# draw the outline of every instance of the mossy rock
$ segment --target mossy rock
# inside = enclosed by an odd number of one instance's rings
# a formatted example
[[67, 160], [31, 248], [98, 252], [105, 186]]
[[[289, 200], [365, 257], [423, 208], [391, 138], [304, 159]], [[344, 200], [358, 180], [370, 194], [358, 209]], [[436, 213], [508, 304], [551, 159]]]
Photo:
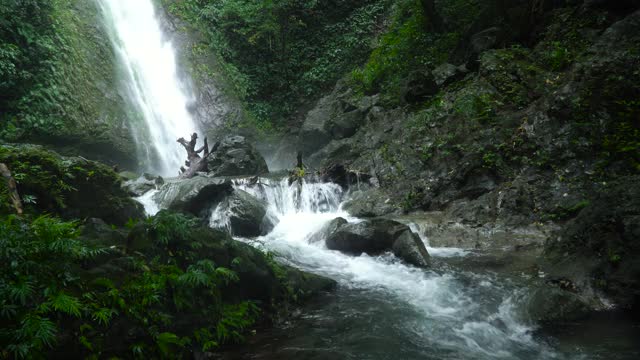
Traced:
[[86, 218], [98, 218], [112, 224], [123, 225], [131, 219], [139, 219], [144, 217], [143, 207], [127, 195], [121, 187], [121, 178], [109, 167], [100, 163], [76, 157], [63, 157], [40, 146], [32, 145], [0, 145], [0, 161], [8, 166], [17, 182], [19, 192], [25, 204], [27, 212], [55, 214], [69, 219]]

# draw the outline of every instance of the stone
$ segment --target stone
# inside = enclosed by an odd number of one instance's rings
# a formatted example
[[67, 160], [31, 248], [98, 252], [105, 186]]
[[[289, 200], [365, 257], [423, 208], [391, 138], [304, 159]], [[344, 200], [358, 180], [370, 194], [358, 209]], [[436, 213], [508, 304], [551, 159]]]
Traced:
[[444, 63], [434, 69], [432, 73], [435, 83], [440, 87], [446, 86], [454, 82], [462, 79], [469, 72], [464, 65], [458, 66], [453, 65], [448, 63]]
[[259, 152], [242, 136], [229, 136], [221, 140], [217, 149], [211, 153], [208, 159], [208, 168], [210, 176], [251, 176], [267, 174], [269, 171], [265, 160]]
[[417, 235], [411, 232], [409, 227], [396, 221], [385, 219], [376, 219], [354, 223], [347, 223], [337, 218], [323, 230], [328, 231], [333, 230], [326, 239], [327, 248], [353, 255], [359, 255], [363, 253], [374, 255], [389, 251], [401, 259], [416, 266], [425, 267], [429, 265], [429, 255], [424, 245]]
[[236, 190], [219, 203], [214, 211], [221, 220], [218, 224], [228, 226], [230, 231], [234, 236], [253, 237], [264, 235], [271, 231], [275, 226], [271, 218], [267, 214], [267, 205], [247, 192], [240, 190]]
[[430, 265], [429, 261], [430, 257], [422, 241], [418, 235], [409, 230], [405, 230], [396, 238], [392, 246], [392, 251], [396, 256], [413, 265], [420, 267], [426, 267]]
[[321, 230], [314, 234], [309, 238], [309, 243], [316, 243], [324, 241], [341, 227], [349, 223], [343, 218], [339, 217], [330, 221], [330, 222], [324, 225]]
[[230, 180], [222, 178], [214, 178], [202, 176], [197, 176], [190, 179], [183, 179], [171, 181], [166, 183], [160, 188], [159, 192], [154, 195], [153, 199], [164, 209], [186, 212], [196, 215], [200, 215], [203, 210], [207, 210], [214, 204], [220, 201], [234, 190]]
[[142, 176], [134, 180], [129, 180], [123, 183], [123, 187], [131, 196], [138, 197], [143, 195], [149, 191], [156, 188], [156, 183], [155, 179], [149, 179], [144, 176]]
[[403, 98], [407, 103], [412, 104], [423, 102], [439, 92], [439, 87], [433, 75], [430, 73], [419, 71], [415, 71], [409, 75], [405, 82], [405, 86], [403, 92]]
[[356, 191], [351, 194], [349, 199], [343, 204], [343, 209], [353, 216], [366, 218], [377, 217], [389, 214], [395, 212], [397, 209], [391, 202], [388, 196], [381, 190], [377, 188], [371, 188], [369, 189], [360, 191]]
[[0, 145], [0, 163], [4, 163], [12, 170], [24, 164], [31, 164], [23, 170], [24, 181], [18, 183], [18, 191], [35, 197], [36, 201], [32, 209], [37, 212], [48, 213], [54, 213], [66, 219], [99, 218], [110, 224], [123, 225], [132, 219], [139, 219], [144, 218], [144, 210], [141, 204], [132, 199], [122, 187], [122, 179], [112, 168], [101, 163], [78, 157], [64, 157], [41, 146], [24, 144], [20, 145]]
[[529, 295], [526, 305], [527, 312], [533, 321], [541, 323], [558, 323], [578, 320], [585, 317], [590, 313], [591, 309], [587, 301], [577, 294], [554, 286], [539, 286]]

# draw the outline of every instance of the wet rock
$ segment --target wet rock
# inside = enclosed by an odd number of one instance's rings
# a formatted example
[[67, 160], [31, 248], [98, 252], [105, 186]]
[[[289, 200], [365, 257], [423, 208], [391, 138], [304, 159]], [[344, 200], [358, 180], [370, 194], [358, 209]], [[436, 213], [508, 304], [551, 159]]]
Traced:
[[471, 47], [474, 54], [480, 54], [487, 50], [493, 49], [499, 46], [504, 43], [505, 34], [502, 28], [498, 27], [491, 27], [475, 34], [471, 38]]
[[213, 178], [202, 176], [197, 176], [190, 179], [184, 179], [168, 182], [160, 188], [159, 192], [152, 198], [159, 204], [161, 208], [176, 211], [188, 212], [198, 216], [204, 210], [208, 209], [212, 204], [216, 203], [233, 191], [232, 184], [230, 180], [222, 178]]
[[156, 178], [149, 179], [144, 176], [142, 176], [134, 180], [129, 180], [123, 183], [123, 187], [131, 196], [138, 197], [143, 195], [149, 191], [156, 188]]
[[587, 300], [575, 293], [552, 286], [541, 286], [532, 291], [527, 301], [526, 308], [528, 313], [532, 320], [543, 323], [558, 323], [578, 320], [589, 315], [592, 309]]
[[448, 63], [444, 63], [434, 69], [432, 73], [435, 82], [439, 87], [443, 87], [462, 79], [469, 72], [464, 65], [458, 66], [453, 65]]
[[330, 222], [323, 226], [321, 230], [310, 237], [309, 242], [312, 243], [317, 243], [326, 240], [330, 235], [334, 233], [342, 226], [343, 226], [349, 223], [343, 218], [339, 217], [330, 221]]
[[[637, 309], [640, 304], [640, 245], [638, 241], [640, 212], [640, 176], [629, 176], [621, 178], [606, 188], [601, 189], [594, 199], [585, 208], [546, 244], [545, 253], [553, 265], [549, 271], [552, 276], [568, 278], [583, 288], [593, 287], [599, 290], [620, 306]], [[584, 264], [577, 269], [574, 264]]]
[[266, 162], [260, 153], [242, 136], [228, 136], [221, 141], [219, 147], [210, 156], [208, 160], [208, 165], [209, 171], [212, 176], [234, 176], [257, 175], [265, 174], [269, 172]]
[[396, 238], [392, 246], [392, 251], [396, 256], [413, 265], [420, 267], [426, 267], [430, 265], [429, 261], [430, 257], [422, 241], [418, 235], [409, 230], [405, 230]]
[[63, 157], [40, 146], [24, 145], [0, 145], [0, 162], [5, 163], [11, 170], [21, 168], [25, 179], [19, 182], [19, 192], [23, 195], [29, 195], [35, 198], [34, 204], [29, 205], [25, 210], [40, 213], [53, 213], [64, 218], [72, 219], [87, 218], [99, 218], [110, 224], [123, 225], [131, 219], [137, 219], [144, 218], [144, 210], [141, 205], [131, 198], [122, 187], [122, 179], [109, 166], [79, 157]]
[[267, 214], [267, 204], [254, 197], [245, 191], [239, 190], [235, 190], [232, 194], [228, 196], [217, 205], [215, 212], [226, 218], [229, 227], [233, 235], [245, 237], [252, 237], [264, 235], [271, 231], [275, 226], [271, 218]]
[[353, 136], [362, 124], [370, 108], [375, 101], [369, 98], [358, 103], [352, 103], [346, 100], [349, 95], [341, 94], [342, 88], [339, 84], [334, 91], [329, 95], [321, 99], [318, 103], [307, 115], [299, 133], [299, 148], [305, 157], [310, 155], [328, 144], [333, 140], [337, 140], [349, 138]]
[[439, 91], [439, 87], [433, 75], [429, 72], [415, 71], [406, 80], [406, 84], [403, 93], [403, 98], [407, 103], [412, 104], [422, 102], [434, 95]]
[[416, 234], [412, 233], [409, 227], [393, 220], [381, 219], [344, 224], [340, 219], [336, 219], [334, 223], [329, 225], [328, 231], [333, 227], [337, 228], [326, 238], [326, 244], [329, 249], [336, 250], [349, 254], [358, 255], [365, 253], [374, 255], [389, 251], [407, 262], [417, 266], [429, 266], [429, 255], [424, 245]]
[[343, 164], [333, 164], [320, 170], [319, 175], [322, 182], [332, 182], [337, 184], [344, 188], [347, 188], [352, 185], [367, 184], [371, 177], [371, 175], [347, 169]]
[[296, 297], [298, 301], [303, 301], [318, 295], [318, 294], [335, 290], [337, 286], [337, 282], [335, 280], [309, 273], [304, 272], [289, 266], [283, 266], [286, 270], [286, 281], [296, 292]]
[[343, 209], [347, 211], [351, 215], [357, 217], [365, 217], [363, 218], [377, 217], [395, 212], [397, 209], [391, 202], [390, 198], [381, 190], [377, 188], [373, 188], [361, 191], [355, 191], [343, 205]]

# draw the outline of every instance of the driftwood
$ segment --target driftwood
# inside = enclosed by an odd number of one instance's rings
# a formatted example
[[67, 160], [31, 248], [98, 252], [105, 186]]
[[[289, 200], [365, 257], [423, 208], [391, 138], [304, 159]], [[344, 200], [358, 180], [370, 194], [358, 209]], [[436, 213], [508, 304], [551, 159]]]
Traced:
[[[180, 178], [192, 178], [199, 172], [208, 172], [208, 165], [207, 160], [210, 154], [214, 152], [218, 148], [220, 143], [218, 141], [210, 151], [208, 141], [206, 137], [205, 137], [203, 146], [196, 150], [197, 139], [198, 137], [197, 133], [193, 133], [189, 142], [183, 138], [180, 138], [176, 141], [183, 146], [187, 152], [187, 159], [185, 162], [186, 169], [183, 167], [180, 168]], [[199, 156], [201, 152], [203, 156]]]
[[9, 196], [18, 215], [23, 215], [23, 208], [21, 200], [19, 194], [17, 190], [17, 186], [16, 182], [11, 173], [8, 167], [4, 163], [0, 163], [0, 173], [5, 180], [8, 190]]

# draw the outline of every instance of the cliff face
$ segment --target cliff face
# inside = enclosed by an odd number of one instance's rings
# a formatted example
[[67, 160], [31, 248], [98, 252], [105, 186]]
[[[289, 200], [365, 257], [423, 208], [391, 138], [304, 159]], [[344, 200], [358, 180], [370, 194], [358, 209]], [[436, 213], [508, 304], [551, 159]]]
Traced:
[[112, 48], [97, 1], [66, 0], [62, 1], [24, 3], [20, 2], [8, 2], [0, 6], [0, 17], [4, 20], [0, 25], [0, 71], [2, 75], [0, 106], [0, 136], [3, 140], [46, 144], [64, 153], [84, 156], [129, 167], [136, 166], [135, 147], [127, 128], [129, 113], [118, 90], [116, 57]]
[[[534, 9], [525, 1], [501, 8], [486, 2], [481, 14], [503, 10], [491, 22], [475, 19], [440, 61], [422, 66], [397, 67], [396, 72], [384, 72], [370, 65], [382, 57], [374, 53], [366, 66], [343, 80], [309, 112], [300, 129], [299, 146], [311, 166], [322, 168], [342, 163], [351, 171], [372, 175], [374, 188], [355, 198], [350, 207], [375, 209], [373, 216], [420, 211], [433, 244], [480, 248], [533, 246], [541, 252], [537, 266], [555, 277], [568, 278], [586, 292], [601, 291], [623, 306], [637, 306], [637, 233], [632, 224], [639, 209], [622, 188], [632, 193], [640, 170], [640, 108], [637, 100], [640, 95], [640, 6], [632, 2], [614, 5], [597, 2], [560, 2]], [[524, 31], [514, 26], [524, 19], [531, 25]], [[383, 60], [395, 59], [390, 51]]]

